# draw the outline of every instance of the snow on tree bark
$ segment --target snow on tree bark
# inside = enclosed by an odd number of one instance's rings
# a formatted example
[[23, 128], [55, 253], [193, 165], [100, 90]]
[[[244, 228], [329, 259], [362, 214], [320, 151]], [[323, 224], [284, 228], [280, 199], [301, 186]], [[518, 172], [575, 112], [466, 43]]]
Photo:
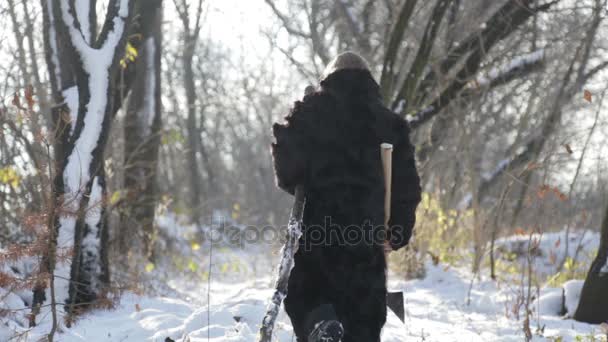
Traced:
[[91, 290], [97, 293], [101, 290], [101, 285], [96, 276], [102, 273], [100, 255], [102, 227], [102, 221], [104, 208], [102, 205], [103, 198], [105, 194], [105, 185], [101, 176], [96, 176], [93, 181], [92, 188], [89, 197], [89, 204], [86, 210], [85, 219], [86, 234], [84, 236], [81, 243], [82, 263], [83, 267], [87, 270], [85, 276], [92, 276], [88, 280]]
[[141, 10], [135, 9], [141, 15], [139, 20], [143, 35], [143, 41], [139, 53], [140, 57], [136, 62], [136, 74], [133, 87], [124, 121], [125, 153], [124, 189], [126, 189], [129, 200], [123, 207], [121, 211], [121, 223], [120, 248], [123, 254], [133, 247], [134, 242], [142, 244], [143, 254], [150, 262], [154, 262], [153, 247], [154, 225], [155, 210], [158, 196], [158, 186], [156, 180], [158, 155], [161, 139], [161, 93], [160, 89], [161, 67], [161, 43], [162, 11], [161, 0], [152, 1], [146, 0]]
[[[44, 15], [46, 59], [49, 68], [53, 98], [58, 105], [53, 109], [53, 118], [56, 132], [54, 154], [57, 172], [53, 184], [53, 201], [54, 214], [51, 218], [51, 249], [44, 258], [42, 266], [55, 274], [58, 301], [63, 302], [67, 296], [68, 311], [72, 312], [76, 305], [81, 309], [96, 300], [109, 280], [106, 245], [108, 240], [105, 193], [105, 176], [103, 167], [104, 149], [116, 103], [114, 95], [119, 68], [119, 60], [124, 54], [129, 18], [134, 0], [111, 0], [108, 5], [108, 13], [103, 27], [99, 35], [95, 35], [94, 10], [90, 1], [62, 1], [41, 0]], [[42, 281], [35, 287], [33, 307], [39, 307], [46, 301], [45, 286]], [[56, 256], [67, 255], [73, 249], [71, 269], [64, 263], [55, 265]]]
[[55, 278], [54, 282], [55, 292], [62, 300], [67, 298], [69, 283], [69, 264], [56, 262], [57, 256], [63, 254], [60, 246], [66, 247], [67, 253], [71, 252], [73, 238], [73, 234], [64, 234], [59, 238], [58, 228], [62, 223], [59, 215], [63, 185], [63, 176], [59, 173], [63, 166], [64, 157], [68, 146], [68, 140], [73, 125], [68, 121], [76, 121], [69, 112], [70, 107], [77, 109], [78, 99], [74, 104], [73, 95], [66, 99], [64, 89], [76, 89], [74, 75], [70, 66], [72, 62], [66, 44], [62, 44], [65, 40], [60, 31], [62, 21], [56, 19], [60, 14], [56, 2], [49, 0], [41, 0], [46, 63], [48, 67], [52, 97], [55, 104], [51, 110], [52, 116], [52, 127], [50, 131], [56, 132], [53, 146], [55, 168], [57, 173], [53, 182], [52, 195], [49, 224], [50, 233], [48, 248], [43, 255], [40, 268], [40, 276], [35, 285], [33, 290], [32, 313], [29, 326], [34, 326], [36, 317], [40, 312], [43, 304], [50, 298], [49, 294], [47, 273]]
[[[106, 249], [102, 242], [107, 240], [107, 228], [103, 214], [105, 210], [105, 203], [102, 197], [105, 193], [105, 182], [103, 170], [103, 153], [110, 125], [112, 110], [113, 83], [117, 73], [119, 59], [123, 54], [126, 37], [127, 16], [132, 5], [132, 0], [122, 0], [112, 1], [109, 5], [110, 11], [98, 42], [89, 41], [80, 29], [90, 27], [90, 22], [83, 26], [83, 22], [88, 22], [91, 16], [85, 17], [86, 6], [76, 10], [65, 0], [60, 2], [61, 17], [71, 46], [80, 63], [76, 77], [78, 92], [78, 116], [72, 133], [69, 138], [69, 147], [62, 173], [63, 179], [63, 200], [62, 207], [69, 213], [59, 218], [59, 236], [69, 236], [73, 231], [74, 241], [74, 250], [70, 275], [68, 310], [73, 313], [75, 305], [91, 303], [97, 299], [103, 288], [109, 282]], [[78, 16], [79, 21], [71, 14], [75, 12]]]
[[275, 322], [279, 312], [281, 304], [287, 295], [288, 289], [288, 282], [291, 271], [294, 266], [294, 256], [298, 249], [299, 245], [299, 240], [302, 235], [302, 224], [305, 201], [304, 191], [302, 186], [297, 186], [295, 190], [295, 200], [289, 220], [287, 235], [287, 240], [281, 251], [281, 258], [278, 269], [278, 276], [275, 287], [275, 291], [267, 308], [260, 330], [260, 342], [270, 342], [272, 338], [272, 334]]

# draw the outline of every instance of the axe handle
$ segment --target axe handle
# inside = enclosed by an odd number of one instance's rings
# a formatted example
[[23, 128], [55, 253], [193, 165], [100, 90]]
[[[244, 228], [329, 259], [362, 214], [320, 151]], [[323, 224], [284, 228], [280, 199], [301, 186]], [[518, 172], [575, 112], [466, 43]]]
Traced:
[[389, 228], [388, 225], [391, 213], [391, 199], [392, 177], [392, 160], [393, 144], [383, 143], [381, 146], [381, 159], [383, 168], [384, 178], [385, 193], [384, 204], [384, 224], [387, 229]]
[[[391, 229], [388, 225], [391, 213], [391, 199], [392, 177], [392, 160], [393, 144], [383, 143], [381, 146], [381, 158], [383, 169], [385, 190], [384, 207], [385, 216], [384, 219], [384, 224], [386, 229]], [[403, 322], [405, 317], [403, 292], [387, 292], [387, 305], [391, 311], [393, 311], [399, 319]], [[387, 253], [385, 249], [385, 254]]]

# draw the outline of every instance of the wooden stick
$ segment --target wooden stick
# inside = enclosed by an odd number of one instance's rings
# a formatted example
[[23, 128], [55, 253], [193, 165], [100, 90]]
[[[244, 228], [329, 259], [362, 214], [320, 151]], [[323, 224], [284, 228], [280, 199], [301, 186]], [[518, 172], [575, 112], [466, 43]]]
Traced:
[[[291, 272], [295, 264], [294, 258], [299, 246], [299, 240], [302, 235], [303, 215], [306, 200], [304, 190], [302, 185], [297, 185], [295, 189], [295, 199], [289, 219], [287, 240], [281, 251], [281, 258], [278, 269], [277, 279], [275, 285], [275, 290], [268, 306], [259, 331], [259, 342], [271, 342], [274, 326], [282, 303], [288, 292], [288, 283]], [[310, 85], [305, 88], [305, 95], [309, 95], [315, 92], [315, 88]]]
[[288, 284], [290, 273], [294, 266], [294, 256], [298, 249], [299, 244], [299, 240], [302, 235], [302, 223], [305, 204], [305, 197], [303, 187], [299, 185], [295, 190], [295, 201], [290, 216], [288, 228], [288, 238], [281, 251], [281, 260], [278, 269], [278, 273], [275, 287], [275, 291], [269, 304], [260, 329], [259, 338], [259, 342], [271, 342], [274, 325], [282, 303], [288, 292]]

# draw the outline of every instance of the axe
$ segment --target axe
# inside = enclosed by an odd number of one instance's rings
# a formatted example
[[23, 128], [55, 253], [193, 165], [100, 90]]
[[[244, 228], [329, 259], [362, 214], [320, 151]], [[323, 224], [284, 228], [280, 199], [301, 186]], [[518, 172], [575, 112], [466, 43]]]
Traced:
[[[393, 148], [392, 144], [384, 143], [381, 146], [381, 159], [383, 168], [385, 187], [384, 210], [385, 215], [384, 222], [385, 229], [389, 229], [388, 223], [390, 218], [391, 210], [391, 198], [392, 176], [392, 156]], [[403, 292], [388, 292], [387, 295], [386, 300], [388, 308], [396, 314], [399, 319], [403, 322], [405, 317], [404, 308], [404, 297]], [[387, 253], [386, 257], [388, 257], [388, 252], [384, 252]]]

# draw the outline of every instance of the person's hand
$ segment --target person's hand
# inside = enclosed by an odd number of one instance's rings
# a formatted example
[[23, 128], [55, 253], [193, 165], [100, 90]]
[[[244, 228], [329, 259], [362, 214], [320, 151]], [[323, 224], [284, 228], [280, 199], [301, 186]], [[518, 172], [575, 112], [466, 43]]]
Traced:
[[385, 241], [384, 244], [384, 250], [385, 254], [387, 254], [393, 251], [393, 248], [391, 246], [389, 241]]

